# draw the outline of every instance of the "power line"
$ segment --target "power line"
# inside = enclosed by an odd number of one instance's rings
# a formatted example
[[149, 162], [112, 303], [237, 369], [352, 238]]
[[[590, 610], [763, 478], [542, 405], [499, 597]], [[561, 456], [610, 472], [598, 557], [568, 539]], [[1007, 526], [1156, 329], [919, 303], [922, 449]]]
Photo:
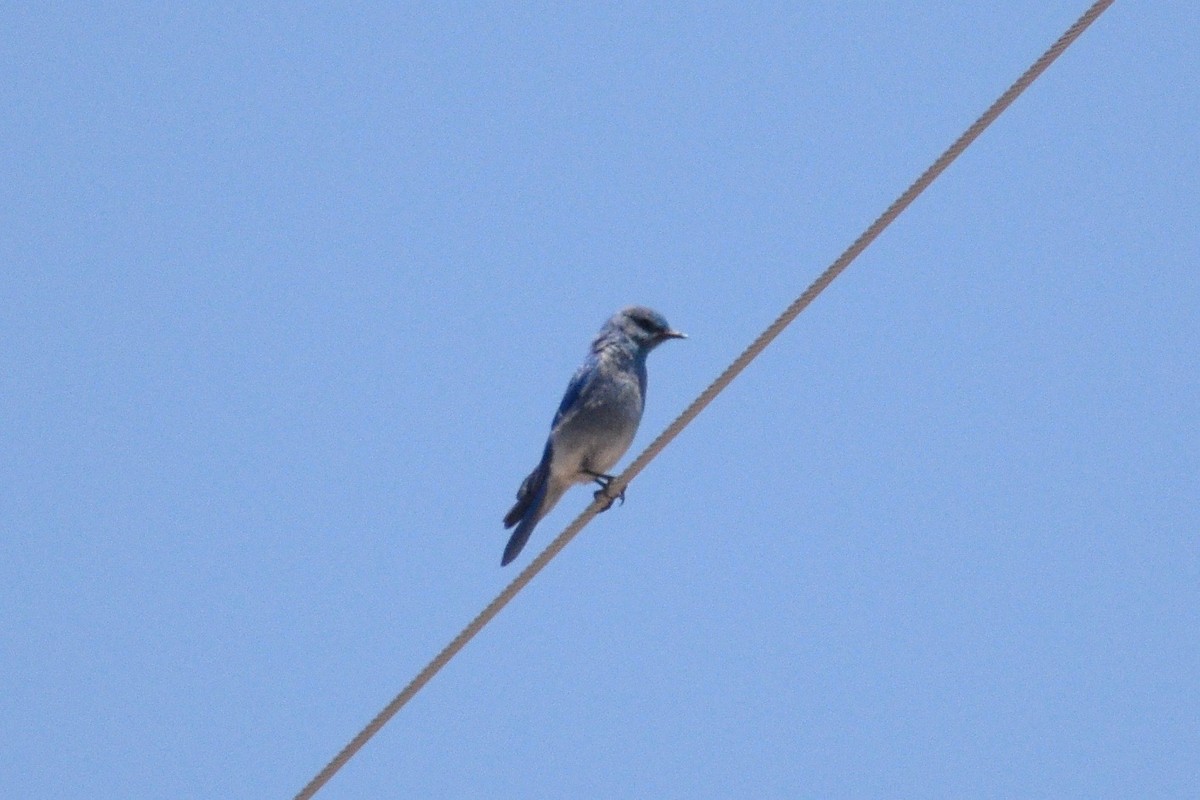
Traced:
[[[839, 275], [988, 127], [1116, 0], [1098, 0], [1052, 45], [951, 145], [761, 334], [609, 485], [610, 495], [617, 495], [723, 390]], [[607, 502], [598, 497], [573, 521], [490, 603], [296, 795], [295, 800], [309, 800], [511, 600], [603, 509]]]

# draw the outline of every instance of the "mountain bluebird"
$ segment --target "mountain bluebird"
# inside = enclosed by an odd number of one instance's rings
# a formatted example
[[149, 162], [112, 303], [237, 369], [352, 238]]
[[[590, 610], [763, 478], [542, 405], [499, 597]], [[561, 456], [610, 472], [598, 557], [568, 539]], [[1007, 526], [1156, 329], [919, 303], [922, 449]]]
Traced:
[[515, 504], [504, 518], [504, 528], [516, 527], [503, 553], [502, 565], [507, 565], [519, 554], [537, 523], [554, 507], [565, 491], [573, 484], [595, 482], [602, 486], [597, 495], [605, 493], [612, 476], [607, 474], [631, 444], [643, 413], [647, 377], [645, 363], [648, 353], [664, 340], [687, 337], [671, 328], [663, 316], [645, 307], [631, 306], [616, 313], [606, 322], [592, 342], [589, 355], [570, 381], [552, 424], [541, 461], [520, 486]]

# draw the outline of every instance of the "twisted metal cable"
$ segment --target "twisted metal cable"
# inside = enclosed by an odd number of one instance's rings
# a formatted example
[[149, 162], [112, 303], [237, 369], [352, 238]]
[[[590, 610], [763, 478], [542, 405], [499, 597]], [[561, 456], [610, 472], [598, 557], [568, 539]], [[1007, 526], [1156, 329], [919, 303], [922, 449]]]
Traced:
[[[609, 493], [615, 497], [723, 390], [839, 275], [989, 126], [1116, 0], [1098, 0], [1048, 49], [952, 144], [765, 330], [619, 475], [610, 482]], [[597, 496], [547, 547], [440, 652], [295, 796], [295, 800], [309, 800], [339, 770], [559, 553], [609, 502]]]

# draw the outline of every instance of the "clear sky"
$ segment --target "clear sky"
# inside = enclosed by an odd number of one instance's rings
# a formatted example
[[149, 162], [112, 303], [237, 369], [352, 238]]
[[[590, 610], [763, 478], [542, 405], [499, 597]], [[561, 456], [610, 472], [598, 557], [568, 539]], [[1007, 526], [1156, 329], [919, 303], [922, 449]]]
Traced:
[[[634, 450], [642, 448], [1087, 6], [1086, 1], [1002, 3], [430, 4], [19, 4], [1, 10], [0, 539], [0, 796], [7, 798], [289, 798], [589, 501], [586, 489], [570, 492], [512, 567], [501, 570], [502, 516], [541, 449], [557, 400], [600, 323], [623, 304], [647, 303], [692, 337], [651, 355], [649, 404]], [[1119, 3], [630, 487], [627, 504], [600, 517], [333, 781], [319, 797], [568, 798], [1195, 797], [1200, 781], [1200, 70], [1200, 3]]]

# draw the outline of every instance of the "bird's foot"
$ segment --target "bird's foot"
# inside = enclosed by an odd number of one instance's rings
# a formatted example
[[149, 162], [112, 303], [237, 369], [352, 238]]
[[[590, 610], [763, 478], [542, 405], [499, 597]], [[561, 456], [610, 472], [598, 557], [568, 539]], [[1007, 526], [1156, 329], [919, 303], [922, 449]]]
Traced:
[[615, 502], [619, 501], [623, 506], [625, 492], [623, 491], [614, 497], [609, 494], [606, 488], [600, 488], [594, 494], [594, 499], [605, 499], [607, 502], [600, 508], [598, 513], [602, 513], [612, 507]]
[[594, 499], [598, 500], [602, 498], [606, 499], [607, 503], [601, 508], [599, 513], [606, 511], [618, 500], [622, 506], [625, 500], [625, 491], [624, 487], [619, 494], [615, 496], [610, 495], [608, 490], [610, 483], [614, 480], [614, 476], [606, 474], [590, 472], [585, 470], [601, 488], [594, 493]]

